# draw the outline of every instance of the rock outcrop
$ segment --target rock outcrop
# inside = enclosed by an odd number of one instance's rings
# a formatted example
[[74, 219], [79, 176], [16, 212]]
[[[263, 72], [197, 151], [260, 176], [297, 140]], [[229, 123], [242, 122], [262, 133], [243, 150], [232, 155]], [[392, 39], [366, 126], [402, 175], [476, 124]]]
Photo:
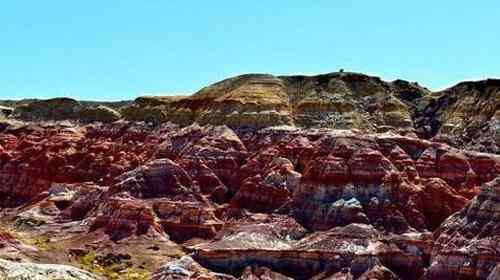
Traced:
[[13, 108], [5, 106], [1, 106], [0, 104], [0, 118], [4, 118], [10, 116], [14, 110]]
[[492, 79], [474, 82], [463, 82], [441, 92], [432, 92], [416, 83], [399, 80], [387, 83], [379, 78], [356, 73], [339, 72], [313, 76], [276, 76], [264, 74], [250, 74], [233, 77], [206, 87], [190, 96], [164, 97], [143, 97], [136, 99], [135, 104], [123, 109], [125, 117], [130, 120], [140, 120], [158, 123], [170, 121], [183, 125], [188, 125], [195, 122], [202, 124], [224, 124], [234, 128], [243, 127], [259, 128], [278, 125], [294, 125], [300, 127], [327, 127], [341, 129], [357, 129], [367, 132], [379, 132], [390, 131], [406, 134], [415, 132], [426, 138], [436, 137], [454, 146], [487, 152], [499, 153], [500, 136], [498, 132], [500, 128], [499, 87], [498, 80]]
[[299, 240], [295, 240], [279, 235], [279, 228], [285, 225], [271, 224], [240, 227], [236, 232], [227, 232], [221, 239], [205, 244], [201, 244], [191, 248], [195, 251], [195, 259], [204, 265], [215, 270], [232, 274], [245, 273], [247, 265], [258, 265], [265, 266], [275, 271], [281, 272], [296, 279], [306, 279], [321, 274], [334, 274], [340, 271], [347, 271], [356, 278], [362, 275], [366, 277], [377, 270], [389, 275], [396, 279], [395, 273], [381, 265], [386, 266], [408, 279], [417, 279], [424, 271], [424, 257], [428, 255], [431, 242], [430, 236], [402, 236], [398, 238], [383, 235], [369, 225], [353, 224], [343, 227], [338, 227], [327, 232], [317, 232]]
[[473, 82], [463, 82], [443, 91], [434, 93], [426, 96], [420, 100], [416, 110], [415, 121], [416, 127], [421, 134], [428, 137], [436, 136], [455, 145], [480, 151], [498, 153], [500, 152], [500, 80], [492, 79]]
[[416, 133], [420, 136], [446, 142], [453, 146], [485, 152], [499, 153], [500, 135], [499, 80], [495, 79], [461, 83], [442, 91], [432, 92], [416, 83], [399, 80], [388, 82], [377, 77], [356, 73], [336, 72], [311, 76], [276, 76], [268, 74], [247, 74], [229, 78], [203, 88], [189, 96], [146, 96], [137, 98], [134, 102], [80, 102], [70, 98], [57, 98], [45, 100], [30, 100], [2, 103], [14, 107], [14, 113], [8, 106], [1, 110], [4, 114], [25, 120], [60, 120], [112, 122], [122, 118], [129, 121], [142, 121], [156, 125], [167, 122], [172, 122], [185, 126], [195, 123], [217, 125], [226, 125], [233, 128], [260, 128], [279, 125], [293, 125], [299, 127], [324, 127], [340, 129], [356, 129], [366, 132], [381, 132], [390, 131], [408, 135]]
[[81, 109], [82, 105], [77, 101], [73, 99], [63, 97], [65, 98], [56, 98], [45, 100], [39, 100], [18, 106], [14, 109], [14, 116], [23, 120], [31, 121], [48, 120], [61, 120], [76, 119], [78, 113]]
[[154, 152], [154, 147], [159, 141], [157, 136], [149, 135], [145, 132], [137, 133], [131, 125], [124, 123], [120, 123], [106, 127], [106, 131], [101, 131], [102, 127], [96, 124], [83, 127], [61, 123], [63, 124], [45, 126], [26, 124], [3, 132], [0, 136], [0, 182], [1, 204], [11, 206], [17, 206], [38, 196], [49, 189], [53, 183], [73, 183], [93, 181], [102, 185], [108, 185], [116, 181], [118, 176], [133, 169], [153, 156]]
[[[149, 123], [158, 124], [164, 122], [169, 121], [166, 111], [169, 106], [182, 98], [183, 97], [158, 96], [160, 97], [140, 97], [135, 100], [134, 104], [126, 107], [122, 108], [121, 112], [125, 120], [134, 121], [144, 121]], [[185, 121], [186, 122], [190, 121], [187, 118]]]
[[86, 122], [103, 122], [105, 123], [117, 121], [121, 119], [121, 114], [117, 111], [113, 109], [102, 105], [92, 107], [87, 107], [82, 109], [79, 114], [79, 119]]
[[50, 264], [19, 263], [12, 262], [0, 259], [0, 279], [11, 280], [22, 280], [26, 279], [35, 280], [51, 280], [55, 279], [60, 280], [96, 280], [101, 279], [96, 276], [88, 272], [74, 267], [62, 265]]
[[94, 275], [70, 266], [40, 265], [34, 263], [65, 263], [84, 268], [110, 279], [120, 278], [164, 280], [171, 279], [328, 279], [491, 280], [499, 278], [500, 264], [500, 84], [498, 80], [464, 82], [439, 92], [431, 92], [418, 84], [400, 80], [387, 82], [376, 77], [355, 73], [340, 72], [311, 76], [277, 76], [265, 74], [248, 74], [227, 79], [203, 88], [190, 96], [150, 96], [137, 98], [134, 102], [92, 102], [63, 98], [1, 102], [0, 111], [0, 229], [0, 250], [0, 279], [98, 279]]
[[110, 239], [116, 241], [126, 238], [143, 235], [147, 235], [154, 239], [160, 239], [164, 238], [164, 233], [154, 213], [153, 209], [141, 201], [134, 200], [129, 198], [112, 197], [103, 205], [90, 229], [91, 232], [102, 228], [107, 235], [110, 236]]
[[76, 100], [69, 98], [52, 98], [54, 99], [38, 100], [21, 104], [15, 107], [11, 113], [5, 115], [11, 115], [15, 118], [27, 121], [53, 121], [70, 120], [86, 122], [111, 122], [116, 121], [122, 118], [120, 113], [114, 109], [104, 105], [85, 104]]
[[[272, 275], [303, 279], [316, 276], [353, 278], [414, 279], [440, 274], [437, 263], [442, 262], [440, 247], [441, 238], [433, 240], [431, 232], [446, 226], [456, 211], [467, 208], [468, 200], [478, 193], [481, 184], [491, 184], [500, 171], [500, 159], [497, 155], [459, 150], [443, 143], [389, 133], [367, 135], [354, 131], [282, 127], [268, 128], [257, 131], [233, 130], [225, 126], [159, 126], [117, 122], [109, 124], [94, 124], [83, 126], [36, 126], [7, 130], [1, 138], [4, 178], [3, 192], [20, 207], [17, 219], [33, 224], [84, 223], [83, 232], [119, 244], [148, 240], [184, 243], [186, 249], [211, 277], [218, 272], [240, 277], [258, 277]], [[49, 165], [42, 165], [29, 159], [49, 155]], [[495, 262], [480, 274], [489, 275]], [[97, 172], [102, 175], [84, 176], [82, 172]], [[85, 163], [85, 155], [92, 155], [94, 160]], [[88, 153], [82, 156], [75, 151], [85, 149]], [[431, 255], [434, 261], [426, 272]], [[45, 183], [31, 183], [35, 178]]]
[[218, 273], [214, 273], [204, 268], [195, 261], [189, 256], [185, 256], [181, 258], [181, 259], [164, 264], [161, 268], [152, 275], [151, 280], [156, 280], [191, 279], [221, 280], [231, 280], [236, 278], [231, 276]]
[[248, 74], [227, 79], [204, 88], [189, 97], [162, 98], [146, 97], [137, 99], [134, 106], [124, 109], [124, 115], [129, 119], [137, 120], [139, 116], [155, 122], [170, 121], [185, 125], [195, 122], [202, 124], [227, 125], [231, 127], [251, 127], [256, 128], [277, 125], [290, 125], [339, 128], [356, 128], [368, 131], [378, 131], [390, 129], [411, 131], [412, 125], [410, 110], [407, 104], [413, 103], [414, 95], [419, 97], [427, 93], [426, 89], [401, 81], [393, 83], [384, 82], [378, 78], [354, 73], [333, 73], [317, 76], [276, 76], [264, 74]]
[[427, 279], [487, 279], [493, 272], [500, 260], [500, 176], [496, 179], [484, 184], [479, 194], [464, 208], [447, 219], [435, 233], [436, 241], [431, 260], [431, 265], [426, 275]]
[[500, 140], [500, 104], [499, 100], [500, 82], [496, 79], [460, 83], [443, 91], [432, 92], [416, 83], [399, 80], [388, 82], [377, 77], [356, 73], [337, 72], [311, 76], [276, 76], [268, 74], [247, 74], [229, 78], [205, 87], [189, 96], [146, 96], [137, 98], [134, 102], [81, 102], [68, 98], [57, 98], [46, 100], [30, 100], [2, 103], [15, 108], [13, 114], [7, 106], [2, 110], [3, 114], [26, 120], [60, 120], [112, 122], [122, 118], [129, 121], [143, 121], [155, 125], [170, 122], [185, 126], [195, 123], [203, 125], [226, 125], [232, 128], [248, 128], [255, 129], [279, 125], [292, 125], [298, 127], [323, 127], [339, 129], [355, 129], [365, 132], [394, 132], [404, 135], [418, 135], [425, 138], [436, 137], [436, 141], [445, 142], [456, 147], [485, 152], [499, 153]]
[[16, 241], [14, 237], [8, 232], [1, 228], [0, 229], [0, 248], [3, 248], [11, 246], [11, 245], [16, 243]]

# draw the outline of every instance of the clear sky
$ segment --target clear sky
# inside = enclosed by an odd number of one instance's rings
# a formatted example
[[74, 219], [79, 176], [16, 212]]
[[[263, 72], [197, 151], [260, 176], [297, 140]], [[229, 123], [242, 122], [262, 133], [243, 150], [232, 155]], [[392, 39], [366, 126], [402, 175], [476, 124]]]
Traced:
[[327, 0], [302, 1], [286, 0], [251, 1], [235, 0], [87, 0], [83, 1], [53, 0], [13, 0], [0, 3], [0, 99], [14, 98], [70, 96], [81, 99], [108, 100], [130, 99], [142, 94], [161, 93], [166, 94], [191, 93], [203, 86], [233, 75], [252, 72], [279, 74], [310, 74], [332, 72], [340, 69], [377, 75], [386, 80], [400, 78], [416, 81], [432, 89], [442, 89], [462, 80], [500, 77], [500, 0], [421, 0], [417, 1]]

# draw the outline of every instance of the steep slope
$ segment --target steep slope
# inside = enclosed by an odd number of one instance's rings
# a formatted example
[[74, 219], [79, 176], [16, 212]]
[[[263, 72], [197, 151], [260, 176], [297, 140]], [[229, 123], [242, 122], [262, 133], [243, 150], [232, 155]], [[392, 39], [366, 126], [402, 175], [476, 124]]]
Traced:
[[500, 80], [492, 79], [473, 82], [464, 82], [443, 91], [434, 93], [426, 96], [419, 101], [415, 113], [415, 125], [419, 133], [425, 137], [431, 137], [436, 136], [451, 143], [456, 146], [487, 152], [500, 153]]
[[436, 238], [436, 242], [431, 259], [432, 263], [430, 268], [426, 275], [425, 279], [486, 279], [490, 274], [493, 279], [494, 275], [499, 276], [493, 269], [500, 263], [500, 176], [496, 179], [483, 185], [480, 193], [464, 208], [447, 219], [435, 233]]

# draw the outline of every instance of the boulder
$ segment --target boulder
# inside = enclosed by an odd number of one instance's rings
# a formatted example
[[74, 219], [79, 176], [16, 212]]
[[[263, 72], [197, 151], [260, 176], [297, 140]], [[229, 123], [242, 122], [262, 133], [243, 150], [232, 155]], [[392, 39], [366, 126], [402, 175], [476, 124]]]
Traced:
[[14, 109], [10, 107], [0, 105], [0, 118], [4, 118], [9, 116], [13, 113]]
[[10, 262], [10, 261], [0, 259], [0, 278], [8, 280], [22, 280], [26, 279], [35, 280], [51, 280], [55, 279], [62, 280], [99, 280], [100, 278], [86, 271], [70, 266], [65, 265], [49, 264], [21, 263]]

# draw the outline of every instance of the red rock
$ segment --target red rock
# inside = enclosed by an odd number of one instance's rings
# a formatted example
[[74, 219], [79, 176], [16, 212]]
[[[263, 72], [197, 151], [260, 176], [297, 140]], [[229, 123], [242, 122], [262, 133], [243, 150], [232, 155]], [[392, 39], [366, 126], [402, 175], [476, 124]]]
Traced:
[[466, 152], [470, 165], [474, 172], [477, 176], [478, 181], [481, 183], [485, 183], [490, 181], [494, 179], [500, 174], [500, 156], [496, 155], [482, 153], [472, 152]]
[[254, 211], [261, 211], [266, 212], [278, 209], [290, 201], [292, 192], [298, 186], [301, 177], [300, 173], [294, 171], [294, 166], [288, 159], [282, 158], [274, 158], [272, 161], [268, 162], [266, 166], [262, 168], [266, 173], [247, 178], [243, 181], [241, 186], [231, 201], [232, 208], [245, 208]]
[[231, 130], [224, 126], [218, 126], [214, 127], [210, 126], [203, 127], [192, 125], [170, 135], [166, 141], [162, 144], [158, 157], [167, 157], [172, 159], [181, 158], [191, 160], [201, 161], [211, 169], [224, 184], [227, 184], [234, 171], [241, 165], [246, 154], [246, 148], [236, 134]]
[[461, 184], [467, 187], [473, 186], [477, 184], [477, 176], [471, 168], [469, 163], [467, 159], [463, 154], [455, 152], [447, 152], [439, 157], [439, 161], [437, 163], [437, 169], [440, 178], [442, 178], [450, 184], [454, 186], [461, 185]]
[[[88, 184], [90, 185], [84, 185], [78, 188], [77, 188], [76, 192], [73, 197], [69, 200], [58, 201], [63, 204], [58, 207], [62, 212], [60, 217], [63, 219], [66, 219], [74, 221], [77, 220], [82, 220], [87, 217], [89, 213], [97, 206], [95, 202], [100, 202], [105, 191], [105, 189], [101, 187], [94, 185]], [[58, 203], [56, 200], [56, 206]]]
[[275, 158], [279, 156], [280, 151], [276, 148], [265, 148], [258, 151], [249, 156], [246, 163], [239, 168], [233, 175], [231, 179], [230, 185], [234, 191], [237, 191], [239, 187], [243, 182], [246, 178], [252, 177], [256, 175], [266, 173], [265, 167]]
[[261, 267], [253, 268], [249, 266], [244, 269], [244, 270], [241, 277], [239, 278], [242, 280], [290, 280], [294, 279], [273, 271], [265, 267]]
[[[113, 183], [117, 176], [124, 172], [132, 169], [140, 163], [153, 156], [153, 146], [148, 143], [137, 145], [130, 141], [125, 142], [116, 137], [113, 142], [97, 133], [94, 126], [80, 127], [61, 125], [42, 127], [34, 125], [22, 127], [12, 132], [13, 134], [2, 135], [2, 144], [4, 148], [0, 153], [0, 191], [3, 195], [5, 205], [14, 206], [19, 205], [47, 190], [52, 183], [76, 183], [90, 181], [105, 185]], [[128, 127], [121, 127], [122, 139], [127, 133]], [[113, 129], [114, 125], [108, 125], [106, 129]]]
[[164, 230], [168, 233], [171, 239], [179, 242], [183, 242], [193, 238], [197, 238], [210, 239], [215, 237], [217, 233], [223, 226], [223, 222], [216, 217], [215, 210], [211, 205], [205, 203], [193, 202], [185, 202], [171, 201], [162, 199], [153, 201], [153, 209], [158, 218], [158, 222], [162, 225]]
[[486, 279], [500, 260], [497, 252], [500, 247], [500, 240], [498, 237], [500, 234], [500, 207], [499, 203], [500, 193], [500, 176], [494, 180], [483, 185], [479, 194], [464, 208], [447, 219], [434, 233], [436, 238], [431, 261], [431, 265], [426, 275], [427, 279], [435, 279], [439, 277], [440, 279], [467, 278]]
[[358, 279], [361, 280], [393, 280], [400, 279], [398, 276], [384, 266], [377, 265], [372, 268], [368, 271], [362, 274]]
[[0, 228], [0, 248], [7, 246], [9, 244], [14, 241], [14, 237], [9, 233], [5, 231]]
[[439, 177], [439, 175], [437, 169], [437, 164], [436, 164], [438, 156], [437, 154], [438, 152], [437, 150], [433, 148], [429, 148], [424, 151], [420, 156], [416, 162], [415, 161], [416, 168], [421, 178], [426, 178]]
[[[191, 125], [182, 129], [169, 125], [155, 127], [125, 122], [82, 126], [67, 124], [29, 124], [0, 133], [0, 206], [17, 206], [2, 212], [2, 219], [33, 220], [29, 230], [38, 234], [56, 234], [63, 244], [88, 243], [96, 248], [137, 248], [139, 242], [170, 240], [183, 244], [186, 253], [192, 253], [199, 267], [187, 272], [217, 279], [218, 275], [210, 270], [239, 275], [246, 269], [248, 277], [278, 277], [280, 272], [289, 277], [304, 275], [318, 279], [393, 279], [395, 275], [403, 279], [460, 277], [486, 279], [497, 263], [496, 181], [491, 181], [500, 171], [499, 156], [455, 149], [446, 144], [388, 133], [362, 135], [357, 132], [325, 129], [301, 129], [286, 127], [233, 131], [225, 127]], [[163, 254], [162, 249], [146, 249], [139, 253]], [[481, 182], [485, 186], [477, 196]], [[434, 240], [429, 235], [435, 229]]]
[[378, 151], [365, 149], [355, 152], [348, 162], [353, 178], [352, 180], [356, 182], [376, 183], [381, 181], [383, 177], [387, 175], [390, 171], [395, 169], [391, 162], [386, 158]]
[[201, 161], [189, 160], [180, 160], [179, 163], [181, 167], [185, 170], [192, 179], [199, 186], [202, 193], [206, 194], [210, 194], [214, 192], [218, 188], [223, 187], [224, 189], [225, 186], [213, 171], [205, 164]]
[[279, 208], [289, 201], [291, 197], [291, 192], [286, 188], [282, 186], [274, 186], [270, 184], [263, 178], [259, 175], [246, 179], [238, 191], [232, 199], [230, 203], [232, 208], [245, 208], [253, 211], [262, 212], [267, 212], [275, 210]]
[[115, 241], [134, 236], [148, 235], [152, 238], [162, 239], [166, 238], [155, 214], [152, 208], [143, 202], [129, 198], [114, 197], [108, 200], [104, 206], [99, 212], [95, 221], [89, 231], [95, 231], [102, 228], [106, 234], [108, 234], [111, 240]]
[[325, 183], [342, 184], [348, 182], [351, 178], [350, 169], [346, 161], [342, 158], [336, 157], [332, 155], [329, 156], [316, 158], [310, 161], [308, 165], [305, 167], [303, 181], [311, 181], [321, 183]]
[[415, 208], [419, 210], [426, 218], [426, 223], [429, 229], [436, 229], [447, 217], [460, 210], [465, 206], [468, 200], [452, 188], [443, 180], [436, 178], [423, 181], [423, 191], [417, 195], [413, 195], [410, 199]]
[[[405, 275], [413, 275], [408, 279], [415, 279], [423, 273], [423, 260], [419, 255], [425, 253], [426, 246], [416, 247], [410, 240], [426, 240], [428, 237], [414, 237], [407, 240], [392, 240], [383, 236], [371, 226], [354, 224], [344, 227], [339, 227], [327, 232], [317, 232], [298, 241], [283, 239], [272, 226], [262, 224], [257, 227], [255, 225], [241, 226], [235, 231], [228, 230], [220, 239], [192, 247], [195, 253], [194, 258], [204, 265], [208, 267], [224, 271], [232, 271], [243, 270], [246, 266], [254, 264], [263, 265], [275, 271], [286, 271], [292, 276], [303, 278], [311, 277], [325, 271], [336, 271], [346, 268], [360, 275], [372, 269], [367, 275], [382, 273], [382, 275], [395, 276], [390, 271], [372, 265], [382, 261], [384, 266], [394, 269]], [[393, 242], [402, 243], [399, 247]]]
[[137, 198], [154, 198], [169, 197], [173, 199], [179, 199], [189, 201], [196, 201], [201, 199], [199, 188], [193, 182], [191, 178], [181, 166], [169, 159], [158, 159], [148, 162], [148, 163], [122, 175], [118, 179], [119, 182], [110, 189], [111, 193], [126, 192]]

